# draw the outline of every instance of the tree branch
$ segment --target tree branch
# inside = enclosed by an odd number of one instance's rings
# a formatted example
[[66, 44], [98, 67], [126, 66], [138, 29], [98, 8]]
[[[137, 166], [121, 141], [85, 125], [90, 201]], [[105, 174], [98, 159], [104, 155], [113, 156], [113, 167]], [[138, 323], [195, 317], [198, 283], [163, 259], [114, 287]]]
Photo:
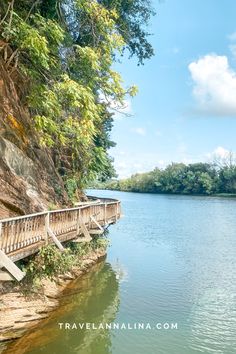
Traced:
[[25, 19], [25, 21], [26, 23], [29, 18], [33, 10], [41, 1], [42, 0], [36, 0], [32, 5]]
[[4, 16], [0, 22], [0, 26], [1, 26], [3, 22], [4, 22], [8, 15], [11, 5], [11, 3], [8, 3], [7, 11], [6, 12]]

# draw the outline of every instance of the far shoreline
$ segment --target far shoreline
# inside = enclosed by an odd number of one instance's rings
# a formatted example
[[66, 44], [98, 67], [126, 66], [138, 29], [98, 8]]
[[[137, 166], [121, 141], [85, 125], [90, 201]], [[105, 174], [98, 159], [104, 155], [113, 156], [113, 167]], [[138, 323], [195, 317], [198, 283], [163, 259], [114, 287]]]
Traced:
[[106, 191], [125, 192], [129, 193], [148, 194], [157, 195], [176, 196], [183, 196], [202, 197], [206, 197], [221, 198], [232, 199], [236, 198], [236, 194], [226, 193], [206, 194], [200, 194], [174, 193], [163, 193], [159, 192], [143, 191], [133, 191], [127, 190], [113, 189], [97, 187], [90, 187], [86, 189], [89, 190], [101, 190]]

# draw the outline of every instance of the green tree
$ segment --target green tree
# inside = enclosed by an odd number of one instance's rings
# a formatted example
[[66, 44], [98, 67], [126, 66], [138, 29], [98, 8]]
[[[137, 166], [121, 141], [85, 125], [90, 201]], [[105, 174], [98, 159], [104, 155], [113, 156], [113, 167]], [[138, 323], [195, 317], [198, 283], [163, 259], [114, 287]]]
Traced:
[[105, 184], [105, 188], [122, 190], [126, 191], [158, 193], [181, 194], [190, 194], [209, 195], [219, 193], [236, 193], [236, 167], [233, 163], [219, 167], [215, 164], [203, 163], [198, 163], [186, 165], [182, 163], [172, 163], [162, 170], [156, 167], [152, 172], [140, 173], [133, 175], [129, 178], [118, 181], [112, 180]]
[[140, 64], [144, 64], [143, 63], [145, 59], [150, 58], [154, 55], [154, 51], [152, 46], [148, 40], [149, 34], [146, 29], [150, 19], [155, 13], [153, 9], [149, 0], [100, 0], [99, 2], [103, 4], [106, 8], [115, 10], [118, 15], [117, 24], [117, 28], [125, 43], [127, 48], [130, 52], [130, 56], [136, 55]]
[[219, 173], [219, 191], [223, 193], [236, 193], [236, 166], [234, 165], [230, 165], [232, 166], [226, 166], [222, 167]]
[[112, 177], [115, 173], [109, 153], [109, 148], [115, 145], [110, 139], [110, 132], [112, 128], [113, 116], [110, 108], [115, 104], [118, 109], [124, 105], [126, 95], [134, 96], [138, 89], [134, 86], [124, 88], [120, 74], [112, 69], [114, 61], [128, 48], [131, 54], [137, 56], [140, 63], [154, 53], [147, 39], [145, 28], [152, 13], [149, 2], [138, 0], [127, 1], [113, 0], [109, 1], [87, 0], [12, 0], [8, 3], [4, 0], [0, 0], [0, 27], [1, 55], [9, 74], [20, 77], [25, 83], [19, 90], [20, 96], [30, 112], [41, 143], [52, 155], [55, 165], [69, 187], [70, 195], [76, 187], [83, 187], [92, 179], [97, 178], [101, 180]]
[[167, 168], [163, 171], [162, 172], [159, 178], [159, 182], [161, 185], [161, 191], [167, 193], [181, 193], [183, 190], [183, 181], [186, 171], [186, 167], [184, 164], [180, 163], [172, 163], [171, 165], [167, 166]]

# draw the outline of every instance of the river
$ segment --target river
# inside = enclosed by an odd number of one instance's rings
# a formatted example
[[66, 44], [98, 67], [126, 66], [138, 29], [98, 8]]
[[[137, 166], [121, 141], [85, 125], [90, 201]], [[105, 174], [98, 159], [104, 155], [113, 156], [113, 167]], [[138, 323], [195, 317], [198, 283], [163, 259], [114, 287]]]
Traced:
[[[110, 227], [109, 236], [111, 243], [106, 260], [95, 266], [91, 272], [72, 284], [62, 298], [60, 309], [52, 314], [48, 320], [42, 322], [36, 329], [9, 346], [5, 353], [36, 354], [163, 354], [182, 354], [205, 353], [232, 354], [236, 352], [236, 200], [223, 198], [159, 195], [104, 191], [89, 191], [90, 194], [117, 198], [122, 201], [123, 218], [116, 224]], [[105, 328], [105, 323], [115, 323], [117, 328], [106, 329], [97, 327], [101, 323]], [[77, 327], [84, 323], [95, 327], [88, 329]], [[65, 329], [65, 323], [70, 323], [71, 329]], [[77, 328], [72, 329], [74, 322]], [[58, 323], [63, 323], [60, 329]]]

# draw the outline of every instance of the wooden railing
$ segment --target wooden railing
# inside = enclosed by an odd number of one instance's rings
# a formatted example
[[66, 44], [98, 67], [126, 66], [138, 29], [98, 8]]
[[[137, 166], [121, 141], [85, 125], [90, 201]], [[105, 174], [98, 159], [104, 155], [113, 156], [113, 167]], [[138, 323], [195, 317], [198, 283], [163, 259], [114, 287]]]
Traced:
[[[100, 198], [97, 202], [92, 201], [92, 202], [80, 205], [74, 208], [43, 212], [0, 220], [0, 250], [4, 252], [9, 257], [15, 261], [23, 258], [30, 254], [37, 252], [42, 245], [53, 242], [53, 241], [48, 230], [50, 229], [60, 242], [71, 240], [79, 236], [81, 232], [80, 226], [83, 224], [89, 230], [97, 228], [97, 223], [103, 226], [116, 222], [120, 217], [121, 212], [120, 203], [118, 200], [110, 199], [104, 199]], [[30, 248], [30, 252], [25, 251]]]

